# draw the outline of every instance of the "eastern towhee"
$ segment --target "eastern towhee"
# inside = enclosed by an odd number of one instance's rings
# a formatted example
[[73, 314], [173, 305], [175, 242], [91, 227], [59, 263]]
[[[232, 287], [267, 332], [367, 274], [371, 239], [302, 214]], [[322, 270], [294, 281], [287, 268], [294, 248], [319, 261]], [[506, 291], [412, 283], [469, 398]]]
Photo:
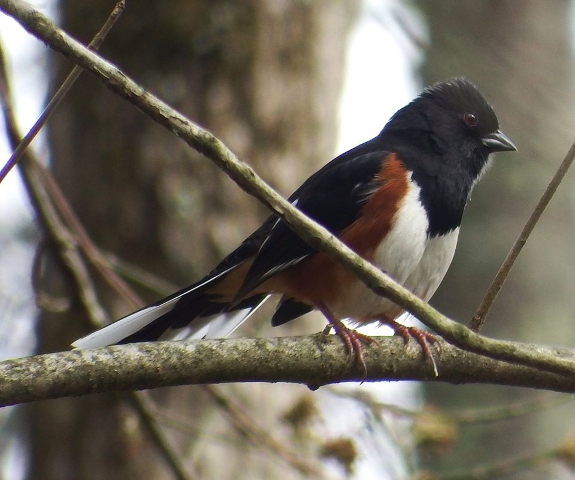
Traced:
[[[465, 79], [458, 78], [433, 85], [394, 115], [376, 137], [335, 158], [306, 180], [288, 199], [292, 204], [335, 235], [348, 246], [423, 300], [428, 301], [440, 284], [453, 258], [464, 209], [472, 189], [488, 166], [490, 153], [517, 149], [500, 129], [495, 112], [476, 87]], [[363, 364], [360, 341], [370, 340], [341, 323], [341, 319], [349, 319], [359, 325], [375, 322], [389, 325], [407, 340], [412, 335], [429, 354], [426, 333], [400, 325], [395, 320], [404, 310], [387, 299], [374, 293], [352, 274], [327, 256], [314, 250], [277, 217], [271, 216], [235, 250], [199, 282], [136, 312], [73, 343], [76, 348], [100, 347], [112, 344], [172, 339], [225, 337], [233, 331], [273, 294], [281, 296], [271, 321], [274, 326], [281, 325], [315, 309], [321, 311], [345, 343], [349, 352], [354, 351], [359, 364]]]

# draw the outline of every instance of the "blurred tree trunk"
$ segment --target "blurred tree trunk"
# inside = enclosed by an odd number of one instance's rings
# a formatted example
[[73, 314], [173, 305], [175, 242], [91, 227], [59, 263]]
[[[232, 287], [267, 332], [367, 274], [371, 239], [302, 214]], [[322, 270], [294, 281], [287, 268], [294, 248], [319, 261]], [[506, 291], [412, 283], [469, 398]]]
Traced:
[[[493, 168], [477, 187], [467, 211], [454, 264], [432, 303], [452, 317], [468, 323], [496, 271], [563, 157], [575, 139], [575, 94], [571, 2], [499, 1], [448, 0], [440, 2], [417, 2], [429, 24], [430, 42], [422, 72], [426, 83], [462, 74], [476, 83], [495, 107], [503, 129], [518, 146], [520, 152], [497, 156]], [[490, 315], [484, 330], [485, 335], [529, 342], [575, 345], [575, 336], [571, 324], [575, 307], [573, 265], [575, 261], [575, 251], [572, 247], [575, 232], [571, 185], [563, 185], [524, 250]], [[485, 427], [475, 429], [477, 436], [467, 438], [467, 449], [450, 454], [453, 466], [465, 467], [490, 460], [490, 454], [498, 459], [525, 451], [533, 452], [557, 441], [565, 430], [564, 421], [547, 417], [539, 422], [531, 418], [528, 425], [522, 420], [505, 423], [505, 431], [499, 426], [496, 434]], [[525, 397], [525, 391], [482, 386], [479, 398], [477, 387], [459, 388], [456, 396], [450, 388], [427, 385], [434, 400], [443, 404], [469, 405], [481, 397], [485, 403], [505, 403], [514, 397]], [[520, 478], [540, 478], [541, 471], [530, 477], [524, 471]]]
[[[107, 40], [101, 52], [144, 86], [217, 135], [283, 193], [290, 193], [307, 175], [330, 158], [334, 148], [338, 98], [342, 82], [346, 37], [356, 13], [356, 2], [282, 2], [259, 0], [244, 2], [178, 0], [167, 2], [142, 1], [131, 3]], [[209, 162], [86, 75], [80, 79], [50, 124], [53, 170], [68, 199], [98, 245], [183, 286], [192, 283], [259, 224], [267, 213]], [[30, 423], [30, 479], [171, 478], [155, 448], [139, 430], [134, 416], [115, 395], [37, 403], [28, 408]], [[200, 456], [188, 434], [173, 442], [188, 467], [202, 473], [201, 478], [271, 478], [283, 467], [259, 454], [251, 467], [242, 450], [232, 457], [229, 451], [246, 442], [222, 420], [222, 412], [209, 416], [202, 389], [182, 388], [155, 392], [155, 397], [197, 430], [197, 435], [227, 449], [226, 459], [210, 454], [211, 444], [204, 445]], [[44, 313], [38, 323], [39, 352], [67, 349], [71, 341], [87, 331], [82, 308], [75, 299], [66, 314]], [[60, 1], [62, 27], [85, 42], [98, 30], [113, 6], [111, 2]], [[278, 422], [273, 407], [281, 397], [285, 409], [287, 397], [274, 385], [275, 398], [259, 388], [244, 389], [241, 395], [259, 406], [258, 419]], [[44, 280], [53, 294], [72, 295], [71, 288], [57, 262], [52, 262]], [[102, 289], [101, 296], [114, 318], [127, 313], [129, 308]], [[61, 78], [72, 67], [56, 59], [55, 78]]]

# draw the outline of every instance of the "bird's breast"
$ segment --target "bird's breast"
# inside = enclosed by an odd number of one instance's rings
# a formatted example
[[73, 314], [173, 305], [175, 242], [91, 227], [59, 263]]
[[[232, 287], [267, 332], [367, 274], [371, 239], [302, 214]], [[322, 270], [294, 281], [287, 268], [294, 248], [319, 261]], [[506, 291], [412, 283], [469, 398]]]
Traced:
[[[343, 232], [340, 238], [351, 248], [424, 300], [428, 300], [437, 288], [448, 268], [454, 253], [458, 230], [454, 230], [445, 235], [430, 237], [428, 215], [421, 198], [421, 190], [409, 171], [395, 166], [392, 161], [385, 165], [385, 180], [362, 209], [357, 220]], [[262, 292], [279, 293], [312, 306], [325, 306], [338, 318], [349, 318], [363, 324], [382, 318], [395, 319], [403, 310], [387, 299], [374, 293], [350, 272], [323, 253], [317, 253], [291, 267], [281, 274], [273, 277], [261, 286]]]
[[[420, 198], [420, 189], [415, 182], [409, 180], [406, 194], [400, 203], [392, 221], [392, 227], [371, 254], [369, 260], [399, 283], [426, 301], [432, 296], [445, 275], [454, 255], [459, 229], [455, 229], [446, 234], [433, 237], [428, 236], [429, 224], [427, 212]], [[333, 301], [332, 312], [342, 318], [351, 318], [360, 323], [366, 323], [382, 317], [396, 318], [403, 310], [387, 299], [375, 294], [360, 281], [355, 278], [346, 290]]]

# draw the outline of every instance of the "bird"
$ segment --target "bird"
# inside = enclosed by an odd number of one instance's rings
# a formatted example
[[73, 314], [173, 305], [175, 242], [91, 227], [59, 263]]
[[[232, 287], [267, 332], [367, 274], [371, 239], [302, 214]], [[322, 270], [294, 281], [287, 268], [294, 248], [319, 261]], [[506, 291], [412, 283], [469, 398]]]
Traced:
[[[434, 84], [393, 115], [376, 137], [336, 157], [309, 177], [288, 199], [292, 205], [324, 227], [345, 244], [425, 302], [429, 301], [443, 279], [453, 258], [464, 211], [472, 190], [491, 163], [493, 153], [518, 150], [501, 129], [494, 110], [474, 84], [461, 76]], [[314, 310], [319, 310], [343, 341], [349, 355], [355, 352], [356, 362], [365, 368], [361, 344], [375, 341], [342, 322], [349, 319], [353, 327], [374, 323], [389, 325], [408, 342], [412, 337], [421, 345], [425, 354], [430, 355], [429, 344], [435, 341], [433, 335], [396, 322], [404, 310], [385, 297], [375, 293], [336, 261], [308, 245], [279, 218], [272, 215], [200, 281], [74, 342], [74, 348], [91, 348], [147, 341], [219, 338], [228, 336], [272, 296], [280, 296], [271, 320], [273, 326], [282, 325]]]

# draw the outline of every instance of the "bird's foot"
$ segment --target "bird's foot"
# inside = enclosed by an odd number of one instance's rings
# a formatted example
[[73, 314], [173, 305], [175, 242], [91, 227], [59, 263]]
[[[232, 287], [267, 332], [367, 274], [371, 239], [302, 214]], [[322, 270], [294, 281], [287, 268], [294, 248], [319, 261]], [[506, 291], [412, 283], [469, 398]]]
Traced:
[[381, 320], [381, 323], [388, 325], [393, 329], [396, 335], [400, 336], [404, 339], [404, 343], [407, 344], [412, 337], [420, 346], [423, 354], [426, 359], [429, 359], [433, 367], [434, 373], [436, 377], [439, 375], [437, 365], [431, 349], [431, 345], [437, 344], [439, 349], [438, 341], [434, 335], [426, 331], [413, 327], [407, 327], [393, 320]]
[[334, 329], [335, 334], [341, 338], [345, 346], [347, 354], [351, 357], [355, 356], [355, 364], [362, 369], [364, 373], [364, 377], [367, 376], [367, 369], [363, 355], [362, 344], [370, 344], [374, 343], [378, 344], [377, 340], [372, 337], [368, 336], [348, 327], [340, 320], [335, 317], [328, 311], [324, 309], [323, 312], [329, 322], [329, 324], [324, 331], [324, 333], [329, 332], [330, 328]]

